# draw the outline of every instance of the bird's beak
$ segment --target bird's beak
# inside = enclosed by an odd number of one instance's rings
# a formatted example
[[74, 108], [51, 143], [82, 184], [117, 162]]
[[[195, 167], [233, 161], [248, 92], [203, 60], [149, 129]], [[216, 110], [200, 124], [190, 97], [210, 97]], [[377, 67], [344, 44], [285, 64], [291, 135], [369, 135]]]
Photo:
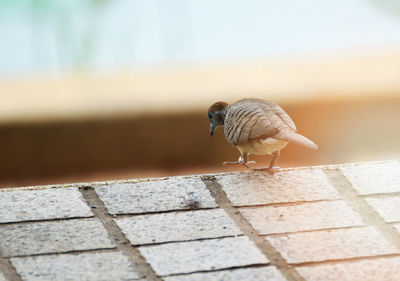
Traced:
[[213, 122], [211, 123], [210, 124], [210, 137], [212, 137], [215, 129], [215, 126]]

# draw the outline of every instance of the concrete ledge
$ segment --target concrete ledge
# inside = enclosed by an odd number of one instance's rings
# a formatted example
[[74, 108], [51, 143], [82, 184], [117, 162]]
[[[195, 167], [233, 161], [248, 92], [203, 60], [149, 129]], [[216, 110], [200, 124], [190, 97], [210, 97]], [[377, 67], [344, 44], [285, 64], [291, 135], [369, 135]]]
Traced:
[[400, 274], [400, 176], [400, 160], [390, 161], [284, 169], [272, 176], [261, 172], [243, 172], [175, 177], [0, 189], [0, 205], [6, 207], [0, 217], [0, 280], [231, 280], [400, 280]]

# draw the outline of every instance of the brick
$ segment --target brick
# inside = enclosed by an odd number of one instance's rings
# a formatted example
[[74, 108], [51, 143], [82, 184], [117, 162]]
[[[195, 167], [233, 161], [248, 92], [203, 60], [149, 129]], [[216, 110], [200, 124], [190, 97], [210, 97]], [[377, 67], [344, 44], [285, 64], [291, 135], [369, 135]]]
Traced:
[[360, 165], [349, 165], [341, 168], [343, 173], [358, 192], [363, 195], [369, 194], [382, 193], [400, 192], [400, 161], [393, 161], [392, 162], [376, 163], [372, 163]]
[[74, 220], [41, 222], [6, 225], [0, 225], [0, 248], [4, 257], [27, 255], [46, 253], [57, 253], [81, 250], [96, 249], [113, 248], [114, 246], [108, 237], [106, 231], [97, 219], [72, 219]]
[[383, 219], [387, 222], [399, 222], [400, 220], [400, 196], [392, 196], [394, 197], [378, 198], [366, 198], [366, 200], [370, 206], [376, 210]]
[[217, 179], [222, 186], [232, 204], [236, 206], [244, 206], [287, 202], [310, 201], [329, 199], [340, 199], [336, 190], [328, 181], [326, 176], [321, 169], [310, 169], [308, 170], [299, 170], [280, 172], [271, 175], [259, 172], [255, 173], [243, 173], [231, 175], [226, 175], [218, 176]]
[[176, 241], [190, 240], [202, 238], [213, 238], [227, 236], [238, 235], [242, 233], [236, 225], [222, 209], [214, 209], [210, 210], [203, 210], [167, 213], [126, 217], [115, 219], [119, 226], [133, 245]]
[[95, 281], [100, 280], [137, 280], [139, 277], [126, 257], [121, 252], [107, 252], [105, 253], [86, 253], [73, 255], [69, 254], [30, 257], [16, 258], [12, 258], [11, 261], [17, 271], [21, 276], [23, 280], [36, 281], [50, 281], [73, 280], [91, 280]]
[[369, 227], [361, 227], [363, 228], [340, 229], [326, 231], [308, 232], [298, 233], [280, 236], [266, 237], [266, 240], [270, 242], [280, 253], [288, 263], [296, 263], [313, 262], [330, 260], [345, 259], [357, 257], [365, 257], [379, 255], [399, 253], [395, 246], [388, 242], [375, 228]]
[[96, 187], [96, 191], [104, 202], [106, 207], [111, 214], [121, 214], [154, 212], [170, 210], [191, 209], [193, 204], [198, 208], [212, 208], [217, 207], [216, 203], [200, 178], [194, 177], [192, 178], [172, 178], [167, 180], [133, 183], [116, 184], [107, 186], [100, 186]]
[[387, 258], [378, 258], [369, 260], [357, 261], [348, 261], [344, 263], [325, 264], [313, 266], [297, 267], [297, 271], [308, 281], [318, 281], [322, 280], [327, 281], [335, 281], [339, 280], [344, 281], [352, 281], [356, 280], [371, 281], [395, 281], [400, 280], [400, 257], [389, 257]]
[[81, 194], [77, 188], [59, 188], [55, 189], [31, 190], [0, 191], [0, 204], [2, 209], [8, 212], [0, 212], [0, 223], [15, 222], [50, 219], [60, 218], [83, 217], [92, 217], [93, 215], [90, 209], [84, 201]]
[[260, 234], [273, 234], [311, 230], [330, 228], [365, 225], [362, 220], [344, 201], [328, 201], [326, 202], [316, 202], [293, 205], [275, 206], [270, 206], [251, 208], [240, 208], [240, 211], [244, 216], [256, 230]]
[[242, 237], [227, 238], [207, 240], [165, 244], [152, 246], [145, 246], [139, 247], [140, 252], [159, 275], [166, 275], [220, 269], [243, 266], [254, 264], [267, 264], [268, 260], [253, 243], [246, 237]]
[[198, 273], [187, 275], [185, 275], [166, 277], [163, 278], [164, 281], [205, 281], [203, 280], [212, 281], [241, 281], [245, 280], [258, 281], [284, 281], [286, 280], [280, 272], [273, 266], [266, 266], [268, 267], [247, 268], [243, 268], [230, 270], [226, 270], [213, 272]]

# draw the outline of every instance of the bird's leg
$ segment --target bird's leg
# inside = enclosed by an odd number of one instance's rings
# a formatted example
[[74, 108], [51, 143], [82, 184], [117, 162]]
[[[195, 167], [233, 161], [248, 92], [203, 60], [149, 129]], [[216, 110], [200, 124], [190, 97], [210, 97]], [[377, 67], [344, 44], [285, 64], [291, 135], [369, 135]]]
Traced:
[[279, 158], [280, 154], [280, 151], [278, 150], [273, 153], [273, 157], [271, 161], [269, 166], [267, 167], [261, 167], [252, 169], [252, 171], [266, 171], [272, 175], [274, 172], [274, 170], [277, 170], [279, 171], [279, 167], [275, 167], [275, 169], [274, 168], [275, 163], [276, 163]]
[[247, 165], [249, 164], [253, 164], [256, 162], [254, 161], [248, 161], [248, 154], [242, 152], [240, 157], [239, 157], [238, 161], [232, 161], [234, 162], [226, 161], [228, 162], [223, 162], [224, 165], [243, 165], [248, 168], [251, 168]]
[[257, 163], [254, 161], [250, 161], [248, 160], [249, 156], [248, 158], [248, 153], [241, 153], [242, 156], [240, 157], [243, 159], [243, 163], [242, 163], [245, 167], [250, 168], [248, 165], [249, 164], [253, 164]]

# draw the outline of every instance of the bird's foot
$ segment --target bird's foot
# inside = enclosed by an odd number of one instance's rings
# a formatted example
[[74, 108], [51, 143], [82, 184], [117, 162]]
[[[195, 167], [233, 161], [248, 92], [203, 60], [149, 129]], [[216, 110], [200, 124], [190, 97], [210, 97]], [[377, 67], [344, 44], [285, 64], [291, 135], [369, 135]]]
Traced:
[[223, 165], [243, 165], [248, 168], [251, 168], [247, 165], [250, 164], [254, 164], [257, 162], [253, 161], [247, 161], [246, 163], [242, 157], [239, 157], [238, 161], [229, 161], [223, 162]]
[[279, 166], [274, 166], [276, 167], [261, 167], [250, 169], [253, 171], [266, 171], [273, 176], [274, 172], [279, 172], [280, 168]]

